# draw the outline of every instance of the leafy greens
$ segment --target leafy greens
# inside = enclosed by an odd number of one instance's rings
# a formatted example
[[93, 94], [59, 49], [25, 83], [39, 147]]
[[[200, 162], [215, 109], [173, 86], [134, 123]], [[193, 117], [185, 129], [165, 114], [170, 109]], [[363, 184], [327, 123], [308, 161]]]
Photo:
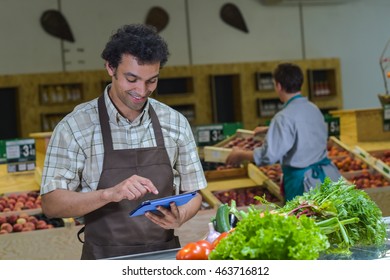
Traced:
[[326, 249], [329, 245], [326, 237], [312, 219], [305, 217], [298, 219], [292, 216], [278, 215], [260, 211], [261, 210], [252, 209], [247, 216], [238, 222], [235, 230], [219, 242], [218, 246], [209, 254], [209, 259], [220, 260], [248, 260], [252, 259], [285, 260], [304, 260], [317, 259], [320, 252]]

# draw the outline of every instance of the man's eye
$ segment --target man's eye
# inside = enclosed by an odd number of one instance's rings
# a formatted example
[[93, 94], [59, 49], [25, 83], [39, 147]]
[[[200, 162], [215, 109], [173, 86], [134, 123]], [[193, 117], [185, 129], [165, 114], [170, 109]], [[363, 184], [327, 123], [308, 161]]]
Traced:
[[134, 83], [138, 81], [136, 79], [132, 80], [128, 79], [127, 81], [131, 83]]
[[156, 83], [158, 79], [154, 79], [147, 81], [147, 83], [151, 84]]

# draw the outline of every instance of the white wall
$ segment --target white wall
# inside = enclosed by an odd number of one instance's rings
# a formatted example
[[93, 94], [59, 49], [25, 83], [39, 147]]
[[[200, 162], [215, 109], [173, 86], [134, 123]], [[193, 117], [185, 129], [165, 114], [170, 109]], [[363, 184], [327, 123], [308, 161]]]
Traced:
[[[303, 5], [301, 11], [298, 5], [288, 6], [263, 6], [259, 0], [135, 0], [97, 0], [93, 1], [81, 0], [0, 0], [0, 75], [25, 73], [103, 69], [103, 64], [100, 54], [111, 33], [124, 23], [144, 22], [149, 9], [154, 6], [161, 6], [169, 13], [170, 21], [167, 27], [160, 33], [169, 43], [171, 55], [168, 65], [181, 65], [299, 59], [308, 58], [337, 57], [341, 59], [344, 103], [344, 109], [380, 107], [377, 95], [385, 91], [379, 65], [379, 58], [387, 41], [390, 37], [390, 0], [358, 0], [336, 5]], [[60, 40], [45, 33], [40, 26], [39, 20], [42, 13], [49, 9], [58, 9], [58, 2], [72, 29], [76, 42], [72, 43], [64, 42], [65, 56], [65, 64], [61, 60], [62, 50]], [[250, 33], [245, 33], [222, 22], [219, 13], [222, 5], [229, 2], [236, 4], [245, 18]]]

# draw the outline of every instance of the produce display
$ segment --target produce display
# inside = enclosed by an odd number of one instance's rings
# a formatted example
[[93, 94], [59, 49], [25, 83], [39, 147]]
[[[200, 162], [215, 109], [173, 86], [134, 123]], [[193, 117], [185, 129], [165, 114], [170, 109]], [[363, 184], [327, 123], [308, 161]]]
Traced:
[[305, 215], [313, 218], [321, 229], [326, 234], [331, 245], [327, 251], [329, 253], [350, 254], [350, 249], [354, 246], [383, 246], [386, 241], [386, 226], [382, 219], [382, 213], [378, 206], [371, 199], [366, 192], [359, 190], [353, 185], [348, 184], [345, 180], [341, 179], [337, 182], [332, 182], [328, 177], [323, 184], [318, 188], [314, 189], [309, 192], [286, 203], [284, 207], [278, 210], [278, 212], [297, 216]]
[[385, 151], [379, 158], [380, 160], [390, 166], [390, 151]]
[[336, 157], [349, 156], [350, 153], [346, 150], [340, 147], [334, 145], [328, 144], [327, 148], [328, 154], [328, 156], [332, 158], [332, 157]]
[[6, 234], [13, 233], [30, 231], [48, 229], [56, 227], [63, 227], [64, 223], [62, 219], [58, 219], [56, 218], [52, 219], [48, 219], [45, 215], [42, 214], [30, 215], [26, 213], [20, 213], [20, 215], [12, 214], [8, 216], [0, 216], [0, 234]]
[[[373, 200], [363, 191], [350, 184], [344, 179], [334, 182], [327, 178], [320, 186], [289, 201], [282, 207], [268, 201], [263, 197], [254, 197], [264, 204], [265, 208], [258, 208], [254, 204], [244, 210], [238, 210], [235, 201], [231, 201], [231, 205], [221, 204], [217, 210], [216, 215], [212, 220], [212, 227], [218, 234], [210, 230], [206, 243], [211, 244], [207, 259], [294, 259], [299, 260], [325, 258], [330, 255], [336, 255], [342, 257], [350, 256], [354, 248], [365, 248], [374, 247], [380, 250], [385, 250], [387, 236], [386, 225], [382, 218], [382, 212]], [[182, 259], [178, 253], [177, 259]]]
[[280, 186], [282, 182], [282, 169], [280, 164], [273, 164], [275, 165], [264, 166], [260, 166], [259, 169], [270, 179], [278, 185]]
[[371, 173], [367, 171], [361, 171], [363, 172], [359, 172], [359, 174], [349, 176], [348, 180], [354, 183], [358, 189], [364, 189], [381, 187], [390, 186], [390, 182], [384, 176], [379, 173]]
[[238, 222], [234, 230], [221, 240], [215, 248], [209, 253], [209, 259], [214, 260], [251, 260], [266, 259], [283, 260], [287, 259], [292, 260], [296, 260], [317, 259], [321, 251], [325, 250], [329, 246], [326, 235], [322, 232], [312, 219], [305, 217], [298, 219], [291, 216], [285, 216], [254, 210], [249, 212], [247, 216]]
[[333, 158], [332, 161], [340, 171], [341, 172], [349, 172], [359, 170], [366, 170], [368, 169], [368, 165], [363, 160], [349, 156], [345, 156], [343, 157], [337, 158]]
[[212, 192], [215, 197], [224, 204], [230, 204], [233, 199], [236, 202], [237, 206], [248, 206], [252, 204], [260, 204], [260, 202], [254, 198], [257, 196], [261, 196], [261, 197], [265, 196], [268, 201], [273, 202], [278, 202], [279, 200], [267, 189], [263, 187], [259, 186], [260, 187], [241, 188], [229, 190], [220, 191], [216, 191]]
[[388, 150], [378, 153], [373, 152], [372, 155], [380, 160], [384, 163], [390, 166], [390, 150]]
[[[263, 145], [263, 140], [257, 137], [249, 136], [243, 137], [245, 136], [237, 136], [226, 140], [225, 141], [220, 147], [224, 148], [231, 149], [235, 147], [240, 148], [246, 150], [252, 150]], [[238, 165], [227, 165], [223, 163], [213, 164], [213, 169], [216, 170], [223, 170], [237, 168], [240, 166]], [[204, 164], [203, 166], [205, 170], [210, 170], [210, 168], [211, 164]]]
[[245, 150], [252, 150], [256, 148], [256, 147], [260, 147], [263, 143], [263, 140], [253, 137], [236, 137], [226, 143], [221, 147], [226, 148], [231, 148], [236, 147], [241, 148]]
[[4, 212], [19, 211], [24, 210], [41, 208], [41, 198], [38, 191], [30, 191], [32, 192], [11, 193], [7, 195], [1, 195], [0, 198], [0, 212]]

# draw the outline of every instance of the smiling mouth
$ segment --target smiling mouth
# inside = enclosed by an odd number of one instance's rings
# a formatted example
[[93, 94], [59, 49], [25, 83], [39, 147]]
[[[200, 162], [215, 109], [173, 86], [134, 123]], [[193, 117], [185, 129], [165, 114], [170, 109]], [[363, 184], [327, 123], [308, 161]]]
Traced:
[[145, 98], [143, 97], [133, 95], [135, 94], [129, 93], [128, 93], [131, 99], [136, 102], [141, 102], [145, 100]]

